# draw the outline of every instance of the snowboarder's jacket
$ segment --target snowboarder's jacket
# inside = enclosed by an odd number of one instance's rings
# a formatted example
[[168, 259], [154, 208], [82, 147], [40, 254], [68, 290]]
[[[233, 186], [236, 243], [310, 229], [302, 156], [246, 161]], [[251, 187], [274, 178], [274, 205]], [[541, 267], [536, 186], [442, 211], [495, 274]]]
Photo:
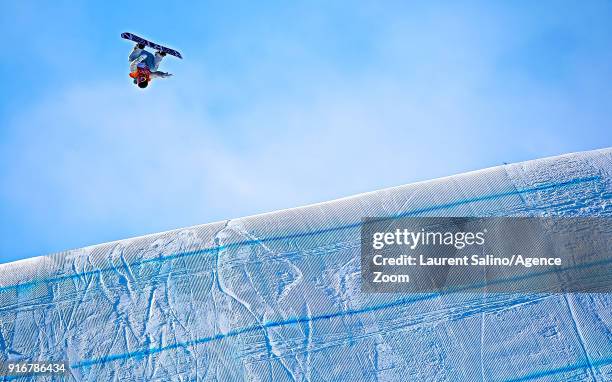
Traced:
[[157, 53], [155, 55], [143, 49], [138, 48], [138, 46], [135, 46], [129, 57], [130, 65], [130, 77], [135, 78], [139, 76], [139, 72], [147, 71], [147, 81], [151, 78], [163, 78], [171, 76], [171, 74], [163, 72], [157, 70], [163, 57], [161, 54]]

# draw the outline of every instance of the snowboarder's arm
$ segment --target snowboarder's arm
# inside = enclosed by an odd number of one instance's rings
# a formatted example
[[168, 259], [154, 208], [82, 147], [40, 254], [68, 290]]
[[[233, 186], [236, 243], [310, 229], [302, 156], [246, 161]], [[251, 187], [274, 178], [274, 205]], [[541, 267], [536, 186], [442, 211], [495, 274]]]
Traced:
[[131, 61], [130, 66], [130, 71], [133, 72], [137, 70], [137, 65], [146, 59], [146, 55], [142, 55]]
[[172, 76], [172, 74], [160, 71], [154, 71], [150, 73], [150, 77], [153, 78], [166, 78]]

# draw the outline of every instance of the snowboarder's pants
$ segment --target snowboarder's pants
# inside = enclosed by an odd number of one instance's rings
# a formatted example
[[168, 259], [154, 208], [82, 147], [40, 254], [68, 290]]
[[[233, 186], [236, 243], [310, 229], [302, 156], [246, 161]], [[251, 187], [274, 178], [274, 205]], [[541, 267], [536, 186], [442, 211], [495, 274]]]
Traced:
[[129, 56], [129, 61], [132, 62], [137, 59], [143, 55], [147, 56], [141, 61], [146, 64], [150, 71], [157, 71], [159, 65], [163, 58], [164, 57], [157, 52], [154, 55], [147, 51], [143, 49], [139, 49], [137, 45], [136, 45]]

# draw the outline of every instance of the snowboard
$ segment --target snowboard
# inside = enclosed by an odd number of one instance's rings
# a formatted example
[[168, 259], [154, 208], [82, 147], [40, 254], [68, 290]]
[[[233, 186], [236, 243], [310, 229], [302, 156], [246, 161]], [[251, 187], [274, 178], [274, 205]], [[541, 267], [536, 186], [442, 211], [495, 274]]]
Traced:
[[121, 34], [122, 38], [141, 44], [176, 57], [182, 59], [182, 55], [177, 51], [173, 49], [160, 45], [150, 41], [131, 33], [125, 32]]

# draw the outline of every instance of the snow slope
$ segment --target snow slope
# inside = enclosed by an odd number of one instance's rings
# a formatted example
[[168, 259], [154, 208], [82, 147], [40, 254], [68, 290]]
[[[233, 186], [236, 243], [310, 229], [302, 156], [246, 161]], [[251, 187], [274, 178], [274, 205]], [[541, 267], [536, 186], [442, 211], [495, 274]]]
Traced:
[[360, 219], [365, 216], [492, 216], [521, 215], [612, 216], [612, 148], [513, 164], [379, 191], [310, 206], [187, 228], [0, 265], [0, 360], [67, 360], [71, 368], [66, 380], [91, 381], [191, 380], [308, 381], [489, 381], [526, 380], [612, 381], [612, 296], [608, 294], [527, 294], [483, 295], [461, 293], [444, 295], [365, 294], [360, 292]]

